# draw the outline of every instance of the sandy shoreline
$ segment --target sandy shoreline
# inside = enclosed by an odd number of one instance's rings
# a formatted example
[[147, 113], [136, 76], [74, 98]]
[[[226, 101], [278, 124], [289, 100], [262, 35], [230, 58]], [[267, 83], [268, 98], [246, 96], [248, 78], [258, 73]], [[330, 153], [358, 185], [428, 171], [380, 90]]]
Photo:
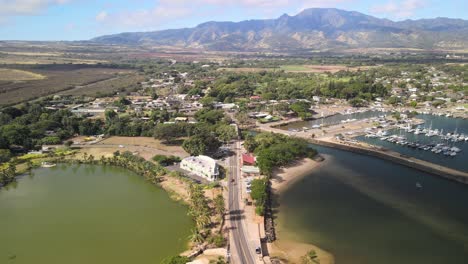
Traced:
[[[312, 244], [301, 243], [289, 238], [289, 235], [278, 228], [276, 228], [277, 240], [273, 243], [269, 245], [269, 252], [271, 257], [276, 257], [288, 263], [301, 263], [301, 257], [307, 254], [311, 250], [315, 250], [316, 253], [321, 264], [334, 264], [334, 258], [332, 254]], [[280, 195], [309, 174], [313, 170], [320, 166], [322, 162], [320, 162], [306, 158], [297, 161], [289, 166], [276, 170], [271, 179], [271, 186], [275, 199], [278, 199], [278, 195]]]
[[276, 169], [273, 173], [271, 180], [271, 185], [272, 191], [276, 194], [281, 194], [294, 184], [306, 176], [315, 168], [320, 165], [320, 162], [307, 158], [299, 160], [288, 166], [283, 168]]

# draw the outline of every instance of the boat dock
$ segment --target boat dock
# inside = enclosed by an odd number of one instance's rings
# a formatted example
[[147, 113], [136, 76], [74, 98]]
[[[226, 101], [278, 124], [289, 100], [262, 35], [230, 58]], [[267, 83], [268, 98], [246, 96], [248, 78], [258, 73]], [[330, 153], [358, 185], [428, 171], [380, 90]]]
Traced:
[[333, 135], [317, 137], [315, 133], [319, 132], [321, 130], [313, 129], [306, 131], [300, 131], [296, 133], [292, 133], [289, 131], [276, 128], [265, 125], [260, 125], [258, 129], [261, 131], [271, 132], [276, 133], [303, 138], [314, 144], [322, 146], [334, 148], [352, 152], [376, 157], [425, 172], [434, 175], [466, 184], [468, 184], [468, 173], [466, 172], [460, 171], [415, 158], [393, 151], [384, 148], [378, 147], [354, 140], [339, 139]]

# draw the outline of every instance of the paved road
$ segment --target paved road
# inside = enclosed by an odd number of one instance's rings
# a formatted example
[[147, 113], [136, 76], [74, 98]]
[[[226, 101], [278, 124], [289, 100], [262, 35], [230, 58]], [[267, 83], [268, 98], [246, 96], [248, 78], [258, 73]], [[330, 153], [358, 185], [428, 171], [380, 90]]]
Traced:
[[233, 244], [231, 245], [232, 255], [232, 262], [242, 264], [255, 264], [255, 249], [251, 247], [247, 239], [247, 228], [245, 228], [244, 221], [245, 215], [241, 207], [242, 199], [240, 198], [241, 186], [240, 187], [241, 179], [239, 165], [240, 155], [239, 150], [240, 146], [240, 142], [235, 142], [232, 147], [236, 154], [230, 158], [229, 165], [229, 182], [228, 186], [229, 190], [229, 201], [228, 199], [231, 224], [231, 233]]

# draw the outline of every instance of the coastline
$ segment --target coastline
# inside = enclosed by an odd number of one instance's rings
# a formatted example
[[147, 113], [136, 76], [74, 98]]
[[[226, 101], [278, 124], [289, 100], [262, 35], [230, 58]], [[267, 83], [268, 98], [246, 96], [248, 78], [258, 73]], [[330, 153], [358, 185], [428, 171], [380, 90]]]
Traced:
[[[295, 133], [294, 136], [302, 138], [313, 144], [347, 151], [365, 155], [371, 156], [385, 160], [421, 171], [427, 173], [465, 184], [468, 184], [468, 172], [460, 171], [437, 164], [422, 160], [413, 157], [407, 156], [397, 152], [373, 146], [365, 146], [362, 144], [352, 144], [352, 142], [339, 142], [334, 140], [334, 136], [328, 136], [320, 138], [312, 138], [312, 130], [305, 132], [304, 131]], [[282, 134], [290, 136], [289, 131], [279, 129], [266, 125], [261, 125], [256, 130]]]
[[[291, 234], [279, 228], [276, 228], [277, 240], [267, 246], [271, 257], [275, 257], [285, 261], [288, 263], [302, 263], [301, 258], [306, 255], [309, 251], [314, 250], [318, 257], [319, 263], [324, 264], [333, 264], [335, 263], [333, 255], [325, 250], [315, 245], [299, 242], [293, 238]], [[286, 167], [275, 170], [271, 179], [272, 202], [278, 209], [279, 201], [279, 196], [285, 192], [291, 187], [305, 177], [309, 175], [311, 171], [318, 168], [324, 161], [318, 161], [307, 158], [303, 158]], [[329, 157], [325, 157], [325, 161], [329, 159]], [[277, 220], [277, 215], [273, 217]], [[277, 222], [274, 226], [278, 226]]]
[[271, 188], [273, 193], [277, 195], [283, 193], [295, 183], [299, 181], [308, 175], [310, 171], [311, 171], [321, 164], [319, 162], [308, 158], [304, 158], [295, 162], [283, 168], [275, 169], [271, 178]]

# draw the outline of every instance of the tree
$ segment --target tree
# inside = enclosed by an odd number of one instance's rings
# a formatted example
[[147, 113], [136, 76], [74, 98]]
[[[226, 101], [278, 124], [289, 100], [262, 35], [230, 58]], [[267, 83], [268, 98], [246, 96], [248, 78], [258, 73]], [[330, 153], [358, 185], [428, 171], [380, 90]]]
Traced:
[[9, 183], [14, 181], [16, 174], [16, 165], [12, 164], [14, 163], [9, 163], [7, 167], [0, 170], [0, 184], [5, 185]]
[[244, 127], [249, 126], [255, 124], [255, 122], [249, 118], [248, 114], [244, 112], [238, 112], [235, 116], [235, 118], [240, 127]]
[[227, 143], [236, 138], [237, 134], [235, 129], [233, 126], [229, 125], [221, 125], [216, 128], [216, 132], [218, 136], [218, 137], [222, 142]]
[[207, 149], [203, 136], [198, 135], [193, 137], [192, 137], [184, 141], [182, 146], [184, 150], [188, 153], [193, 156], [197, 156], [201, 155], [205, 153]]
[[394, 112], [392, 115], [392, 117], [396, 119], [398, 122], [401, 118], [401, 116], [400, 112]]
[[389, 98], [387, 102], [389, 103], [387, 104], [396, 105], [401, 102], [401, 99], [395, 96], [393, 96]]
[[30, 138], [31, 131], [27, 126], [23, 125], [15, 124], [16, 123], [12, 124], [5, 125], [0, 128], [0, 132], [2, 136], [7, 142], [9, 146], [14, 145], [20, 145], [26, 147], [28, 147], [29, 138]]
[[131, 101], [126, 98], [123, 96], [118, 99], [118, 100], [114, 102], [114, 105], [120, 107], [124, 107], [131, 104]]
[[216, 196], [214, 200], [215, 210], [218, 215], [220, 215], [221, 219], [224, 215], [225, 209], [225, 202], [224, 197], [220, 194], [217, 196]]
[[209, 264], [226, 264], [226, 262], [223, 257], [218, 257], [218, 259], [216, 260], [210, 260]]
[[244, 142], [244, 148], [249, 152], [254, 152], [258, 145], [258, 143], [256, 141], [254, 136], [250, 134], [247, 134], [245, 139]]
[[301, 118], [303, 119], [307, 119], [311, 117], [312, 115], [310, 111], [311, 104], [307, 102], [299, 101], [301, 102], [296, 102], [290, 105], [290, 109]]
[[183, 256], [175, 256], [164, 259], [161, 263], [162, 264], [185, 264], [189, 262], [191, 260], [187, 257]]
[[354, 98], [349, 101], [349, 102], [352, 107], [363, 107], [367, 105], [367, 101], [364, 100], [359, 98]]
[[110, 109], [106, 109], [105, 112], [105, 116], [106, 124], [108, 124], [112, 123], [114, 119], [118, 117], [118, 115], [114, 110]]
[[180, 162], [181, 160], [179, 157], [171, 155], [171, 156], [160, 155], [156, 155], [151, 159], [154, 161], [159, 163], [160, 165], [164, 166], [168, 166], [172, 165], [177, 162]]
[[73, 141], [72, 140], [68, 140], [65, 142], [65, 146], [67, 147], [71, 147], [73, 145]]
[[254, 179], [251, 183], [251, 194], [250, 194], [253, 200], [255, 200], [256, 209], [256, 213], [259, 215], [263, 215], [264, 213], [265, 204], [267, 199], [267, 188], [268, 180], [265, 178], [261, 179]]
[[59, 137], [55, 136], [48, 136], [50, 137], [46, 137], [41, 140], [42, 144], [47, 145], [54, 145], [59, 144], [61, 143], [61, 139]]
[[11, 151], [8, 149], [0, 149], [0, 163], [7, 162], [9, 161], [12, 155], [11, 156]]
[[200, 122], [206, 122], [211, 124], [215, 124], [220, 121], [224, 118], [224, 112], [220, 110], [212, 110], [204, 108], [195, 113], [195, 118]]
[[221, 144], [218, 139], [217, 139], [213, 136], [209, 134], [197, 134], [185, 140], [182, 146], [190, 155], [195, 156], [201, 155], [214, 152], [218, 149]]
[[319, 264], [320, 262], [318, 258], [318, 256], [315, 250], [310, 250], [306, 255], [301, 258], [301, 264]]
[[177, 125], [173, 124], [161, 124], [157, 126], [154, 133], [154, 137], [157, 139], [161, 139], [166, 141], [167, 143], [171, 143], [174, 139], [178, 137], [177, 129]]

